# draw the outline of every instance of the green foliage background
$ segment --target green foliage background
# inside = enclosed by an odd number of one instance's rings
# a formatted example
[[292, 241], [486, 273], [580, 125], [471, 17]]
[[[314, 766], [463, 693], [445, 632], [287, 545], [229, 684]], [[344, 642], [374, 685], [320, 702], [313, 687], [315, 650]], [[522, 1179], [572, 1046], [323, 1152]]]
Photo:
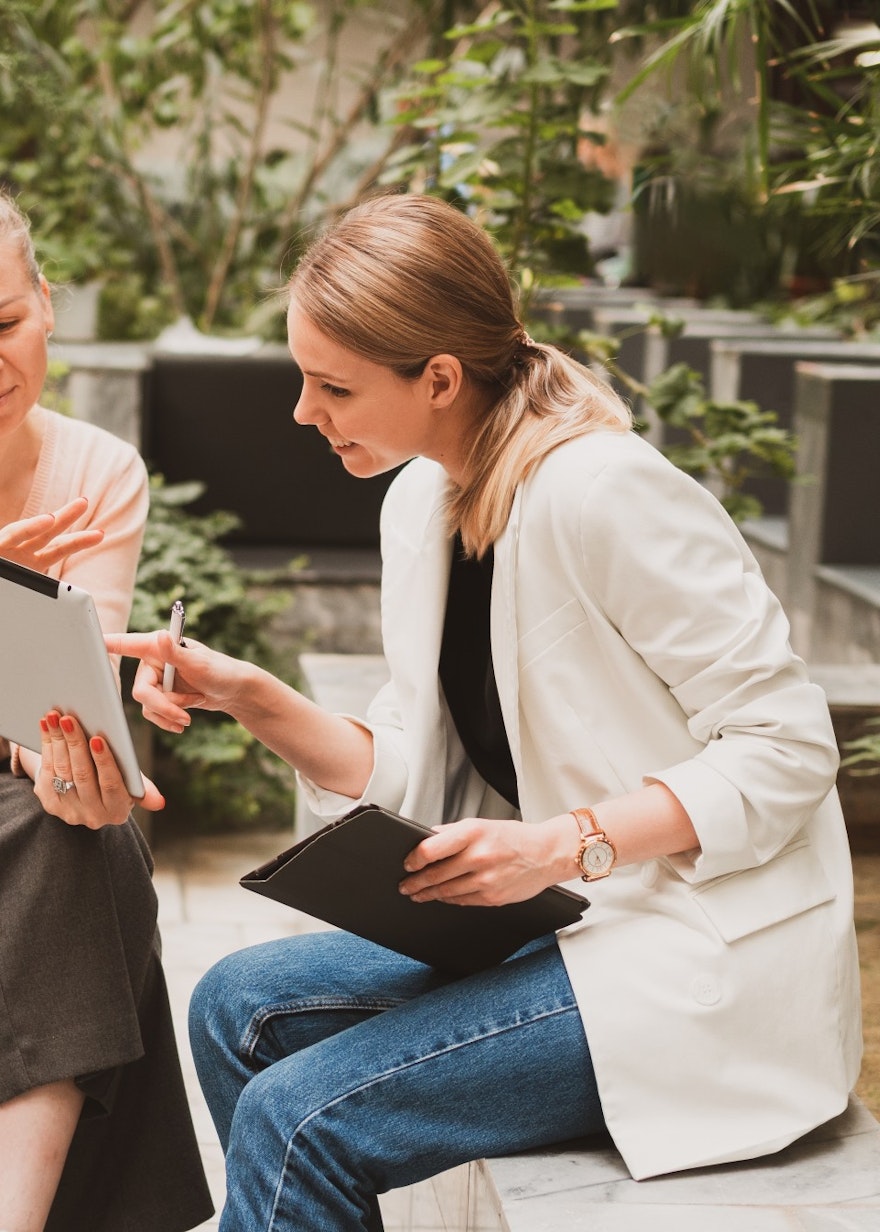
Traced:
[[[284, 576], [246, 571], [238, 567], [220, 540], [239, 523], [235, 516], [223, 510], [198, 517], [186, 508], [203, 492], [200, 483], [168, 485], [157, 475], [151, 476], [151, 502], [133, 601], [130, 630], [147, 632], [167, 626], [171, 605], [177, 598], [185, 601], [187, 616], [185, 633], [221, 652], [256, 663], [291, 684], [297, 683], [290, 656], [277, 653], [270, 623], [291, 601], [288, 589], [268, 586]], [[256, 822], [265, 828], [292, 824], [295, 795], [294, 772], [237, 723], [221, 713], [195, 711], [191, 727], [179, 736], [154, 728], [158, 784], [168, 799], [168, 817], [201, 829], [231, 828]]]

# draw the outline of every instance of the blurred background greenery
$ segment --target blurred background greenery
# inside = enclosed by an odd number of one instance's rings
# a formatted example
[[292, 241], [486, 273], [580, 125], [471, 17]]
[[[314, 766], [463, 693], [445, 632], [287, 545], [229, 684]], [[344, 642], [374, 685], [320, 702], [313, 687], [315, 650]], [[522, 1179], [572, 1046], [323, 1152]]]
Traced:
[[760, 302], [844, 321], [854, 333], [873, 327], [877, 314], [879, 32], [873, 0], [697, 0], [515, 0], [398, 0], [382, 7], [351, 0], [6, 0], [0, 12], [0, 175], [30, 212], [52, 277], [65, 284], [100, 282], [100, 333], [106, 338], [149, 338], [184, 314], [205, 331], [242, 331], [278, 336], [279, 316], [271, 295], [313, 229], [357, 198], [382, 186], [442, 194], [489, 225], [526, 293], [555, 280], [597, 276], [589, 221], [621, 210], [632, 213], [632, 250], [624, 277], [665, 291], [744, 305]]

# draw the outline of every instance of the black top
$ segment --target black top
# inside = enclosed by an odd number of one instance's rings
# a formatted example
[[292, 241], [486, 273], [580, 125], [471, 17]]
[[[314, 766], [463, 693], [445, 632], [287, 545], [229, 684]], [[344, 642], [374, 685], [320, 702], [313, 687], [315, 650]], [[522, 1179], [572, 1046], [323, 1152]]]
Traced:
[[491, 547], [480, 560], [465, 556], [460, 537], [455, 537], [439, 668], [440, 680], [457, 732], [472, 763], [485, 780], [514, 807], [518, 807], [518, 791], [515, 771], [502, 715], [492, 660], [490, 640], [490, 601], [494, 559]]

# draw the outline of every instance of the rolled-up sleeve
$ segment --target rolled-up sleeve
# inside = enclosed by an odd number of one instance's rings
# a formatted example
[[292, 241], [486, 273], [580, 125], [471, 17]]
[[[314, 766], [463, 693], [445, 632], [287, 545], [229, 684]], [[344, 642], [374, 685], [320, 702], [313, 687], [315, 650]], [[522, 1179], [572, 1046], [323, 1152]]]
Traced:
[[824, 692], [809, 682], [806, 666], [790, 649], [788, 622], [741, 536], [713, 497], [693, 480], [647, 449], [636, 462], [607, 463], [587, 486], [581, 507], [579, 548], [591, 599], [676, 699], [701, 750], [690, 759], [670, 767], [645, 767], [645, 782], [663, 782], [682, 802], [700, 838], [700, 853], [671, 858], [675, 868], [688, 880], [699, 881], [763, 863], [774, 856], [806, 822], [834, 785], [839, 758]]
[[298, 772], [297, 780], [311, 811], [317, 816], [327, 821], [335, 820], [357, 805], [370, 802], [378, 802], [393, 810], [399, 810], [403, 801], [407, 785], [407, 761], [404, 750], [404, 733], [401, 725], [393, 684], [389, 682], [381, 688], [369, 706], [366, 720], [350, 715], [343, 716], [364, 727], [372, 733], [374, 758], [372, 772], [362, 795], [357, 799], [324, 789]]

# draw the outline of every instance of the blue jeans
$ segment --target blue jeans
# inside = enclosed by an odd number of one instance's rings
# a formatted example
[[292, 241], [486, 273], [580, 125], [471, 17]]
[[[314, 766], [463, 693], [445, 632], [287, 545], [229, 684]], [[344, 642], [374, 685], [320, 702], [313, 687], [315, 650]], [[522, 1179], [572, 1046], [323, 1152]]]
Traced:
[[221, 1232], [361, 1232], [382, 1227], [375, 1195], [417, 1181], [474, 1158], [504, 1154], [601, 1130], [604, 1125], [589, 1050], [570, 984], [553, 934], [527, 947], [505, 963], [473, 976], [455, 980], [419, 963], [342, 932], [320, 932], [260, 945], [228, 956], [207, 973], [195, 990], [190, 1010], [191, 1041], [199, 1078], [226, 1155], [228, 1196], [220, 1224]]

